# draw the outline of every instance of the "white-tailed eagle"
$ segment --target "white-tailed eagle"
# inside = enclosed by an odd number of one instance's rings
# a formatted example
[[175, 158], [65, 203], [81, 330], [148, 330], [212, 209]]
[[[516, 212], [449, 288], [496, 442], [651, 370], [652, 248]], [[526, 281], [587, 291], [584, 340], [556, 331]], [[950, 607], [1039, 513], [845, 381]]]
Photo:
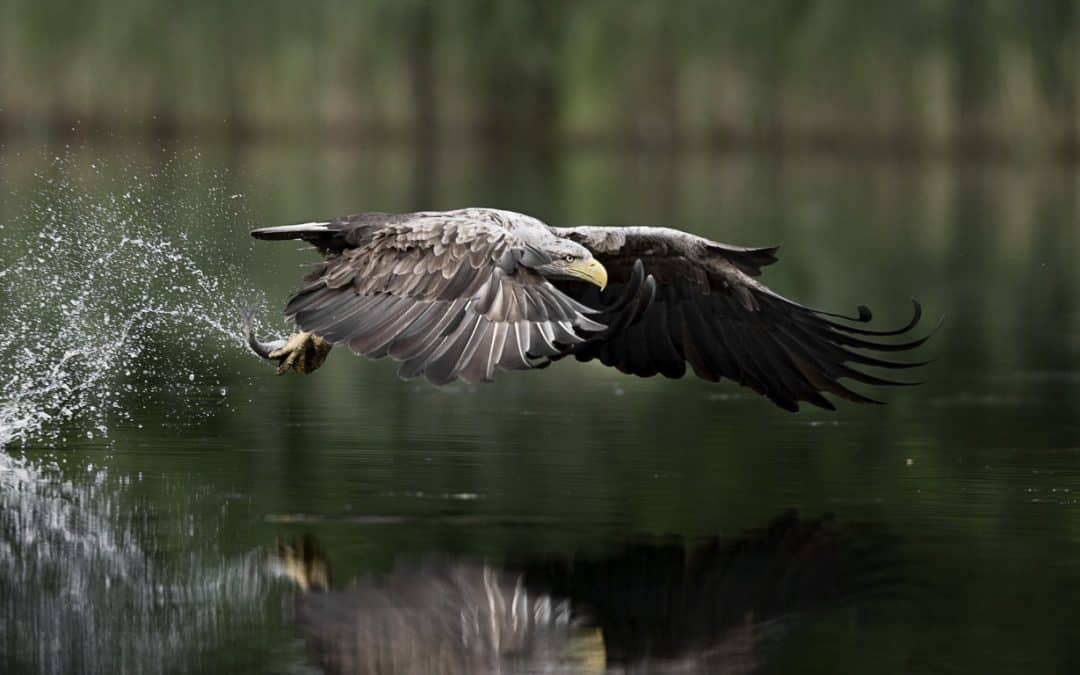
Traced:
[[253, 230], [253, 237], [269, 240], [305, 239], [325, 255], [284, 310], [301, 332], [271, 344], [260, 343], [247, 328], [250, 345], [261, 356], [279, 362], [279, 371], [311, 372], [323, 363], [332, 345], [343, 344], [359, 355], [400, 360], [402, 378], [424, 376], [433, 383], [491, 381], [498, 370], [523, 370], [545, 366], [570, 355], [581, 361], [597, 360], [630, 375], [681, 378], [689, 365], [697, 376], [708, 381], [731, 380], [754, 390], [785, 409], [796, 411], [801, 400], [831, 410], [835, 408], [823, 393], [858, 402], [877, 402], [839, 382], [844, 379], [871, 385], [905, 384], [869, 374], [863, 368], [904, 369], [923, 364], [882, 359], [880, 353], [909, 351], [921, 345], [928, 337], [900, 342], [887, 339], [910, 333], [922, 315], [917, 301], [910, 322], [895, 330], [874, 331], [859, 326], [871, 320], [870, 310], [859, 306], [857, 316], [847, 317], [803, 306], [774, 292], [757, 280], [762, 268], [776, 261], [776, 248], [741, 248], [663, 227], [552, 227], [521, 213], [471, 207], [455, 211], [400, 214], [364, 213], [327, 221]]

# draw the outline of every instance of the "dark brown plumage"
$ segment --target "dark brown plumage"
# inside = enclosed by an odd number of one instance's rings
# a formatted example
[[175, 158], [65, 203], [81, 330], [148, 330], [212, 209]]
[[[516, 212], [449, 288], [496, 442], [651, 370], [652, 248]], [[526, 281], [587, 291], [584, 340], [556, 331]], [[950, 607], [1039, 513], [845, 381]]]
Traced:
[[757, 280], [762, 268], [776, 261], [776, 248], [751, 249], [728, 246], [669, 228], [619, 227], [552, 228], [526, 215], [489, 209], [465, 209], [460, 211], [401, 214], [367, 213], [326, 222], [255, 230], [252, 234], [261, 239], [304, 239], [326, 254], [284, 310], [303, 331], [371, 358], [388, 356], [402, 362], [401, 377], [424, 376], [437, 385], [459, 378], [472, 382], [492, 380], [495, 371], [537, 368], [571, 355], [582, 361], [595, 360], [633, 375], [683, 377], [687, 362], [698, 376], [711, 382], [726, 378], [753, 389], [787, 410], [797, 410], [800, 400], [832, 410], [825, 393], [858, 402], [876, 402], [838, 382], [842, 379], [873, 385], [903, 384], [864, 372], [860, 368], [904, 369], [922, 364], [890, 361], [873, 354], [906, 351], [919, 347], [927, 338], [897, 343], [882, 339], [907, 334], [919, 321], [922, 309], [915, 302], [913, 319], [897, 330], [871, 331], [856, 325], [870, 321], [870, 311], [861, 306], [857, 317], [847, 318], [803, 306], [774, 293]]
[[[606, 293], [618, 294], [622, 284], [631, 283], [635, 264], [640, 260], [657, 285], [652, 302], [627, 325], [603, 339], [578, 347], [572, 352], [581, 361], [596, 359], [623, 372], [641, 376], [683, 377], [688, 362], [698, 377], [712, 382], [727, 378], [752, 389], [792, 412], [802, 400], [827, 409], [835, 408], [822, 392], [857, 402], [877, 402], [838, 383], [841, 378], [874, 385], [905, 385], [863, 372], [851, 365], [897, 370], [925, 364], [901, 363], [871, 356], [868, 352], [897, 352], [915, 349], [929, 337], [898, 343], [883, 342], [881, 338], [906, 334], [921, 320], [921, 306], [915, 301], [913, 316], [906, 325], [896, 330], [872, 331], [851, 325], [870, 321], [871, 311], [861, 306], [857, 317], [847, 318], [800, 305], [771, 291], [757, 280], [762, 268], [776, 261], [777, 247], [752, 249], [730, 247], [667, 228], [556, 228], [558, 234], [585, 245], [608, 270], [612, 282]], [[596, 289], [581, 287], [572, 295], [589, 306], [598, 301]]]

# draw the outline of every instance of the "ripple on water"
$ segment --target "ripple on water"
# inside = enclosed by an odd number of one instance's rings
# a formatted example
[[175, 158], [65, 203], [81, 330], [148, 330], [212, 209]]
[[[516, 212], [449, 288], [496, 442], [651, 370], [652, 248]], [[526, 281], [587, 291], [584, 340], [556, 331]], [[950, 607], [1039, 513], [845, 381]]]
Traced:
[[[167, 518], [129, 497], [129, 480], [114, 478], [101, 466], [60, 467], [60, 461], [35, 462], [0, 452], [0, 665], [27, 672], [148, 673], [191, 672], [205, 653], [225, 647], [222, 642], [246, 631], [265, 630], [266, 617], [273, 616], [273, 589], [282, 583], [268, 574], [263, 555], [257, 551], [228, 558], [217, 547], [218, 533], [202, 537], [188, 518]], [[189, 542], [189, 552], [168, 562], [142, 543], [148, 536]]]

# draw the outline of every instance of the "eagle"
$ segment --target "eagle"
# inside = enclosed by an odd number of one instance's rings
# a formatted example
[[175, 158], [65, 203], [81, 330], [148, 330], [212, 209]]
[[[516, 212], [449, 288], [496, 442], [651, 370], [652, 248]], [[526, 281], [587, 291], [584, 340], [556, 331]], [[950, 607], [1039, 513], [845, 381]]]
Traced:
[[250, 234], [261, 240], [304, 240], [324, 254], [284, 310], [300, 331], [285, 339], [263, 344], [254, 336], [249, 315], [244, 323], [248, 343], [260, 357], [278, 362], [278, 372], [310, 373], [322, 365], [333, 345], [345, 345], [358, 355], [398, 360], [402, 379], [422, 377], [439, 386], [459, 379], [471, 383], [491, 381], [497, 372], [541, 368], [570, 356], [582, 362], [594, 360], [632, 376], [682, 378], [690, 367], [699, 378], [712, 382], [727, 379], [749, 388], [786, 410], [797, 411], [801, 401], [830, 410], [836, 408], [827, 395], [861, 403], [880, 403], [840, 380], [876, 386], [914, 384], [876, 376], [865, 369], [899, 370], [925, 365], [882, 358], [889, 353], [913, 351], [930, 337], [894, 339], [911, 333], [923, 313], [917, 300], [910, 321], [895, 330], [866, 329], [872, 315], [864, 305], [852, 317], [808, 307], [776, 293], [758, 280], [763, 268], [777, 261], [778, 247], [749, 248], [727, 245], [668, 227], [616, 226], [553, 227], [522, 213], [486, 208], [396, 214], [368, 212], [325, 221], [255, 229]]

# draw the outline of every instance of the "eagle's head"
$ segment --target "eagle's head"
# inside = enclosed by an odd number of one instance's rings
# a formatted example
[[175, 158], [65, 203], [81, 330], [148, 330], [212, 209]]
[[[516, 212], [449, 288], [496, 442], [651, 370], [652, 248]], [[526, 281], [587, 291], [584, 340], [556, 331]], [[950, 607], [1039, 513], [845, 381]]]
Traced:
[[570, 240], [554, 237], [545, 241], [533, 251], [534, 256], [526, 256], [523, 262], [547, 279], [571, 279], [582, 280], [597, 286], [602, 290], [606, 287], [608, 280], [607, 270], [593, 255], [587, 248]]

